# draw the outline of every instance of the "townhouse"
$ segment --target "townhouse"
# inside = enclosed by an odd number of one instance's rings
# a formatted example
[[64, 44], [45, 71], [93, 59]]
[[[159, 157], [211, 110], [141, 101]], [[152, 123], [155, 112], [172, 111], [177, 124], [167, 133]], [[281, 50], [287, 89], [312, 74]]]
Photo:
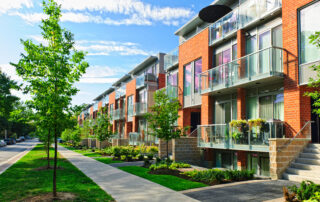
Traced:
[[[213, 22], [206, 23], [197, 15], [175, 32], [179, 39], [179, 47], [169, 53], [149, 57], [117, 82], [101, 96], [97, 97], [97, 103], [108, 96], [108, 103], [104, 102], [113, 116], [114, 131], [118, 131], [120, 139], [143, 141], [157, 142], [147, 135], [147, 123], [141, 115], [152, 105], [154, 91], [164, 87], [170, 96], [178, 98], [181, 104], [180, 117], [176, 123], [180, 126], [190, 126], [189, 135], [184, 142], [190, 150], [198, 153], [199, 163], [205, 166], [235, 169], [252, 169], [259, 175], [280, 178], [290, 164], [309, 142], [320, 143], [319, 117], [313, 113], [313, 101], [304, 94], [312, 89], [307, 87], [308, 79], [316, 75], [309, 67], [320, 62], [320, 49], [309, 43], [309, 36], [320, 29], [320, 23], [316, 21], [320, 16], [320, 0], [216, 0], [211, 5], [223, 5], [229, 7], [229, 11]], [[252, 120], [256, 127], [246, 123], [242, 128], [233, 120]], [[172, 148], [173, 158], [177, 155], [176, 144]], [[259, 118], [266, 120], [262, 128]], [[191, 144], [187, 144], [188, 141], [196, 142], [196, 148]], [[97, 110], [93, 104], [90, 114]], [[189, 152], [184, 152], [187, 161]]]

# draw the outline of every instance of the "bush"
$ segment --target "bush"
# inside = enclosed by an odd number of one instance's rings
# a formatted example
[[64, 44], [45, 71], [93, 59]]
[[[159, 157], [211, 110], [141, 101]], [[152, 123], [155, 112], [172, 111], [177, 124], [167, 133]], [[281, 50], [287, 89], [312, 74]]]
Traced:
[[197, 170], [189, 171], [182, 173], [185, 175], [196, 181], [204, 182], [205, 183], [209, 184], [216, 183], [220, 183], [223, 181], [233, 181], [248, 180], [253, 179], [254, 175], [253, 171], [244, 170], [240, 171], [236, 170], [228, 170], [224, 171], [217, 169], [211, 169], [207, 170], [199, 171]]
[[315, 199], [315, 200], [320, 198], [320, 185], [318, 184], [316, 184], [311, 181], [302, 181], [299, 188], [295, 185], [288, 187], [291, 192], [293, 192], [294, 196], [300, 201], [309, 200], [311, 201]]
[[144, 160], [144, 156], [142, 154], [138, 154], [140, 155], [137, 155], [137, 159], [140, 161]]
[[125, 161], [127, 158], [127, 156], [125, 155], [121, 155], [120, 159], [123, 161]]
[[153, 160], [153, 154], [149, 153], [151, 154], [148, 154], [147, 156], [149, 160]]
[[190, 164], [182, 163], [173, 162], [168, 164], [168, 166], [165, 162], [161, 162], [161, 163], [151, 165], [150, 167], [150, 171], [151, 170], [166, 169], [167, 168], [171, 170], [177, 170], [179, 168], [190, 168], [191, 166]]
[[112, 147], [112, 152], [113, 156], [117, 157], [118, 159], [121, 155], [121, 151], [120, 147], [116, 146], [114, 147]]

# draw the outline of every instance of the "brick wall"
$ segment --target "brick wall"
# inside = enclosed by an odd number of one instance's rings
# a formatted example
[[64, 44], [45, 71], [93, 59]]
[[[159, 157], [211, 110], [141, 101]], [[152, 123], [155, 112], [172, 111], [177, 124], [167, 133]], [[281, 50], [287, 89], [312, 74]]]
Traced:
[[[113, 112], [115, 109], [115, 91], [113, 91], [113, 92], [109, 94], [109, 113], [110, 111], [111, 106], [113, 103]], [[116, 126], [115, 121], [111, 121], [113, 122], [112, 126], [113, 124], [113, 132], [117, 131], [116, 130]]]
[[286, 122], [286, 134], [288, 138], [296, 134], [305, 123], [311, 119], [311, 113], [310, 98], [304, 96], [305, 87], [299, 85], [299, 75], [298, 52], [298, 13], [297, 9], [311, 2], [311, 0], [301, 0], [297, 1], [287, 0], [282, 0], [282, 11], [283, 33], [283, 48], [289, 52], [284, 55], [284, 72], [285, 76], [284, 83], [284, 118]]
[[102, 107], [102, 102], [101, 100], [98, 104], [98, 111], [101, 111]]
[[173, 160], [181, 162], [184, 162], [199, 165], [200, 163], [200, 149], [197, 145], [197, 138], [195, 137], [185, 138], [187, 137], [181, 137], [183, 138], [174, 139], [172, 142], [172, 154]]
[[[160, 138], [158, 148], [158, 154], [160, 158], [166, 157], [167, 153], [167, 145], [165, 140], [161, 140]], [[169, 156], [170, 155], [172, 154], [172, 142], [171, 139], [168, 143]]]
[[166, 74], [164, 74], [160, 73], [159, 75], [158, 73], [158, 89], [164, 88], [166, 85]]
[[129, 145], [129, 139], [112, 139], [112, 146], [125, 146]]
[[[133, 96], [133, 104], [135, 104], [137, 98], [136, 83], [136, 79], [134, 79], [127, 83], [126, 88], [126, 95], [125, 100], [126, 98], [125, 115], [125, 138], [129, 138], [129, 133], [133, 131], [133, 123], [131, 123], [136, 121], [136, 119], [131, 119], [134, 121], [130, 122], [128, 122], [127, 112], [128, 102], [128, 98], [129, 96]], [[137, 124], [135, 123], [134, 123], [135, 126]]]

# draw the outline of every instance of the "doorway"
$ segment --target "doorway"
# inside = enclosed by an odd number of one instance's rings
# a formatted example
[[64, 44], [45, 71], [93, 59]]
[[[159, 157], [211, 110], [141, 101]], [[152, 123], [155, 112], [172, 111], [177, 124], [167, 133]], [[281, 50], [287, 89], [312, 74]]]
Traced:
[[197, 130], [197, 126], [201, 124], [201, 113], [199, 112], [191, 112], [191, 125], [190, 123], [191, 127], [191, 132], [195, 130], [196, 128]]
[[311, 131], [312, 143], [320, 143], [320, 120], [319, 115], [313, 112], [314, 108], [315, 109], [317, 108], [313, 105], [315, 100], [311, 99], [311, 119], [313, 122], [311, 128], [312, 128]]

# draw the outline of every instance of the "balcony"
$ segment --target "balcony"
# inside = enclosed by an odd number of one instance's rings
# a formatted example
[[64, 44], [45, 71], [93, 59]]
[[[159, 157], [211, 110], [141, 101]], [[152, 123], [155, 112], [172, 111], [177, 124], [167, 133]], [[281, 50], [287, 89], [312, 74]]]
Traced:
[[113, 119], [114, 120], [121, 120], [125, 118], [124, 114], [124, 110], [121, 108], [117, 109], [116, 108], [113, 112], [113, 117], [112, 115]]
[[133, 117], [132, 119], [134, 112], [134, 105], [128, 105], [127, 112], [127, 121], [129, 122], [133, 120]]
[[133, 146], [140, 145], [150, 145], [159, 144], [159, 141], [157, 137], [150, 135], [142, 135], [141, 133], [137, 132], [133, 132], [129, 133], [129, 145], [135, 145]]
[[157, 80], [156, 75], [149, 73], [145, 74], [143, 74], [137, 77], [136, 80], [136, 89], [138, 89], [146, 86], [152, 84], [157, 85]]
[[157, 91], [163, 90], [169, 97], [170, 98], [175, 99], [173, 98], [178, 98], [178, 88], [177, 86], [173, 86], [169, 85], [165, 87], [158, 90]]
[[121, 97], [125, 96], [126, 92], [126, 85], [122, 85], [121, 87], [116, 90], [115, 99], [119, 99]]
[[282, 7], [282, 3], [281, 0], [247, 0], [239, 5], [239, 6], [235, 8], [229, 13], [214, 23], [209, 27], [209, 45], [213, 45], [215, 43], [236, 33], [237, 30], [244, 28], [255, 23], [262, 19], [266, 18], [269, 15], [271, 15]]
[[243, 57], [201, 73], [200, 76], [201, 87], [200, 94], [213, 93], [223, 89], [232, 87], [243, 86], [247, 85], [253, 82], [262, 81], [266, 80], [282, 78], [283, 76], [283, 49], [280, 48], [270, 47], [251, 54], [247, 55]]
[[179, 49], [177, 48], [175, 49], [169, 53], [164, 56], [164, 68], [165, 70], [169, 69], [174, 66], [178, 64]]
[[237, 129], [229, 127], [229, 124], [221, 124], [203, 125], [199, 125], [197, 130], [198, 142], [198, 147], [207, 148], [224, 149], [243, 150], [247, 151], [268, 152], [269, 150], [269, 138], [284, 138], [284, 122], [280, 121], [270, 121], [266, 122], [266, 126], [262, 129], [254, 127], [247, 131], [243, 132]]
[[148, 108], [148, 104], [146, 103], [136, 102], [135, 104], [135, 108], [134, 115], [137, 116], [141, 116], [145, 114], [146, 112], [147, 114]]

